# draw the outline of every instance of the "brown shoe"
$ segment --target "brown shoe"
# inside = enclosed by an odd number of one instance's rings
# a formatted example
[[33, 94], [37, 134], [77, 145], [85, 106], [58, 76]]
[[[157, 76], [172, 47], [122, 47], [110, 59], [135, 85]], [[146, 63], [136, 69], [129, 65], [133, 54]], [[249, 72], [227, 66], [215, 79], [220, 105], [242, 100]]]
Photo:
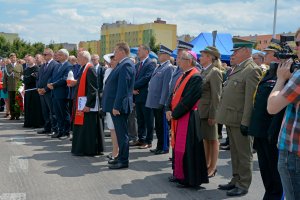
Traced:
[[140, 146], [139, 145], [139, 149], [145, 149], [153, 147], [152, 146], [152, 144], [144, 144]]
[[145, 144], [138, 141], [131, 141], [133, 142], [129, 142], [129, 146], [141, 146]]

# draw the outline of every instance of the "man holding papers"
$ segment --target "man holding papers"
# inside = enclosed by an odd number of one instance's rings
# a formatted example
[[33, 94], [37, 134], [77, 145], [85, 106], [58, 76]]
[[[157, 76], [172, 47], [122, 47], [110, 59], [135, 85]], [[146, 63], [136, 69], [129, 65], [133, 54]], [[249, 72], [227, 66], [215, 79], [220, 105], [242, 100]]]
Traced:
[[[73, 138], [72, 143], [72, 154], [78, 156], [93, 156], [102, 154], [104, 146], [104, 142], [102, 125], [100, 121], [98, 109], [99, 106], [97, 96], [97, 78], [95, 69], [91, 63], [89, 63], [91, 59], [90, 53], [86, 51], [82, 51], [78, 53], [78, 62], [82, 67], [82, 73], [77, 82], [75, 91], [76, 97], [74, 116]], [[76, 83], [72, 83], [70, 86]]]

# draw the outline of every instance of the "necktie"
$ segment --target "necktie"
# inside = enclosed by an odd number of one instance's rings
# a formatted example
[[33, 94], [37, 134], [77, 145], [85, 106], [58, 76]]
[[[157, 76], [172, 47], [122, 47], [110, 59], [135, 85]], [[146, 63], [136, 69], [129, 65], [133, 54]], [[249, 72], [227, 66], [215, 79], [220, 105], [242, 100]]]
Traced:
[[137, 78], [139, 74], [143, 64], [143, 62], [140, 62], [140, 64], [138, 70], [136, 74], [136, 76]]

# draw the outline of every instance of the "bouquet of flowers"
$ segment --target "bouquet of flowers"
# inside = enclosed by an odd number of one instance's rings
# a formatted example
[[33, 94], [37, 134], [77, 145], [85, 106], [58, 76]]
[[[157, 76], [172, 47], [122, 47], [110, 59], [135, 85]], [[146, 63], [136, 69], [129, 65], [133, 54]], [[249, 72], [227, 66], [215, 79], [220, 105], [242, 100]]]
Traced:
[[17, 89], [15, 97], [15, 106], [14, 104], [15, 111], [21, 110], [19, 111], [22, 112], [24, 111], [24, 108], [23, 97], [24, 87], [22, 81], [20, 81], [22, 80], [18, 81], [17, 85]]

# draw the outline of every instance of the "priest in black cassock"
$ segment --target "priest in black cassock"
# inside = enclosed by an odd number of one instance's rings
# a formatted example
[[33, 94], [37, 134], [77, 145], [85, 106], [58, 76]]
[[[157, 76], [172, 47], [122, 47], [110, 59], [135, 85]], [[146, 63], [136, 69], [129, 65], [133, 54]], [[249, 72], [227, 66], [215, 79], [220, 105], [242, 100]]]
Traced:
[[38, 75], [39, 67], [35, 64], [35, 60], [30, 54], [27, 58], [27, 62], [28, 66], [24, 71], [23, 76], [23, 82], [25, 86], [24, 105], [24, 123], [23, 127], [30, 128], [39, 128], [43, 126], [44, 122], [42, 112], [41, 104], [39, 95], [37, 91], [36, 84], [36, 80]]
[[203, 183], [208, 183], [208, 178], [206, 162], [201, 130], [200, 129], [200, 117], [197, 108], [202, 91], [201, 92], [202, 84], [202, 79], [199, 72], [195, 67], [195, 62], [197, 58], [196, 54], [191, 51], [183, 51], [181, 55], [177, 60], [184, 73], [180, 76], [175, 85], [172, 95], [172, 100], [167, 109], [166, 115], [168, 120], [171, 120], [172, 135], [171, 144], [174, 150], [173, 169], [173, 177], [168, 179], [172, 182], [176, 182], [186, 187], [197, 187]]
[[80, 156], [89, 156], [102, 155], [104, 150], [104, 139], [102, 126], [102, 122], [99, 117], [99, 103], [97, 97], [97, 77], [95, 69], [91, 63], [89, 63], [91, 59], [91, 54], [87, 51], [82, 51], [78, 53], [78, 63], [83, 67], [79, 70], [83, 70], [81, 74], [77, 81], [73, 81], [72, 83], [68, 83], [68, 86], [74, 86], [76, 83], [75, 96], [75, 111], [73, 123], [74, 123], [73, 130], [72, 150], [71, 151], [73, 155]]

